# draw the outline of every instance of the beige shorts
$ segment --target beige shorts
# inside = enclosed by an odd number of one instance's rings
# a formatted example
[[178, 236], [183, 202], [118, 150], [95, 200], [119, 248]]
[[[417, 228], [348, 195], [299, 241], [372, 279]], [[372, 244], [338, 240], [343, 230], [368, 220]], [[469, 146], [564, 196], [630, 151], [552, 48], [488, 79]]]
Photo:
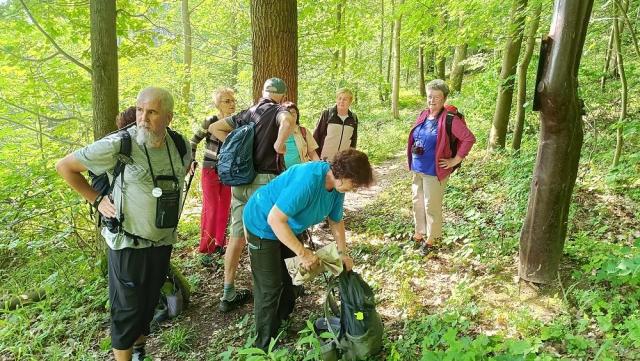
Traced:
[[230, 236], [236, 238], [244, 237], [244, 228], [242, 218], [244, 207], [253, 193], [259, 188], [269, 182], [277, 176], [273, 174], [257, 174], [253, 182], [250, 184], [232, 187], [231, 213]]

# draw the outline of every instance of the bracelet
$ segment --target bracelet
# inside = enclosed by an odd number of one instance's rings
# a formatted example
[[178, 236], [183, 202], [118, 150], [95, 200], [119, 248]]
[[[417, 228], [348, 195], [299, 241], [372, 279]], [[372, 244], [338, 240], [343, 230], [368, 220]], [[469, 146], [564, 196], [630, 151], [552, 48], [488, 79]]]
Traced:
[[104, 197], [104, 195], [100, 194], [96, 197], [96, 198], [92, 204], [93, 207], [97, 209], [99, 205]]

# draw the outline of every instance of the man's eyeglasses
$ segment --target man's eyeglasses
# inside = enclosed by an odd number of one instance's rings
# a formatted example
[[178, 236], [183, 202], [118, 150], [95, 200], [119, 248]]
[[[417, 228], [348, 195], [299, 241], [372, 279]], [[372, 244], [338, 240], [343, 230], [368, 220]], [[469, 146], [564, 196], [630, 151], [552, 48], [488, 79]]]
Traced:
[[237, 103], [237, 100], [233, 99], [227, 99], [223, 101], [222, 102], [222, 103], [229, 104], [233, 104]]

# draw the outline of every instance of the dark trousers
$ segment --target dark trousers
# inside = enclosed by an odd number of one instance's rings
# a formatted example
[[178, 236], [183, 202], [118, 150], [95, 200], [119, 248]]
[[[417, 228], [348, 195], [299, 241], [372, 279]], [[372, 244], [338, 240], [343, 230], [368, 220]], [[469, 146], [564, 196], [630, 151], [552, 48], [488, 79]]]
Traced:
[[159, 299], [160, 289], [165, 281], [168, 269], [172, 246], [162, 246], [139, 249], [127, 248], [120, 250], [109, 250], [108, 254], [109, 286], [109, 298], [111, 306], [111, 330], [112, 348], [123, 350], [130, 348], [138, 337], [142, 335], [148, 335], [150, 331], [150, 323], [153, 318], [154, 312]]
[[292, 280], [287, 271], [284, 259], [296, 256], [293, 252], [278, 240], [269, 240], [259, 238], [247, 231], [247, 239], [249, 250], [253, 280], [254, 306], [254, 311], [257, 336], [255, 346], [266, 351], [272, 338], [276, 338], [278, 330], [283, 320], [287, 320], [293, 309], [300, 288], [292, 285]]

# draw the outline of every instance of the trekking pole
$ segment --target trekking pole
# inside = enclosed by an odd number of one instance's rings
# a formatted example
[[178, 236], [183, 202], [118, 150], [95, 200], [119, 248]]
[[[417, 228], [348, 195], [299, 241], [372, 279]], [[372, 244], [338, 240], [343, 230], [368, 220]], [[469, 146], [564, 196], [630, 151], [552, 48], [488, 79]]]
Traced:
[[178, 221], [181, 217], [181, 215], [184, 209], [184, 207], [188, 193], [189, 190], [197, 168], [198, 164], [195, 160], [193, 163], [195, 163], [193, 172], [190, 173], [185, 190], [183, 200], [178, 217]]

